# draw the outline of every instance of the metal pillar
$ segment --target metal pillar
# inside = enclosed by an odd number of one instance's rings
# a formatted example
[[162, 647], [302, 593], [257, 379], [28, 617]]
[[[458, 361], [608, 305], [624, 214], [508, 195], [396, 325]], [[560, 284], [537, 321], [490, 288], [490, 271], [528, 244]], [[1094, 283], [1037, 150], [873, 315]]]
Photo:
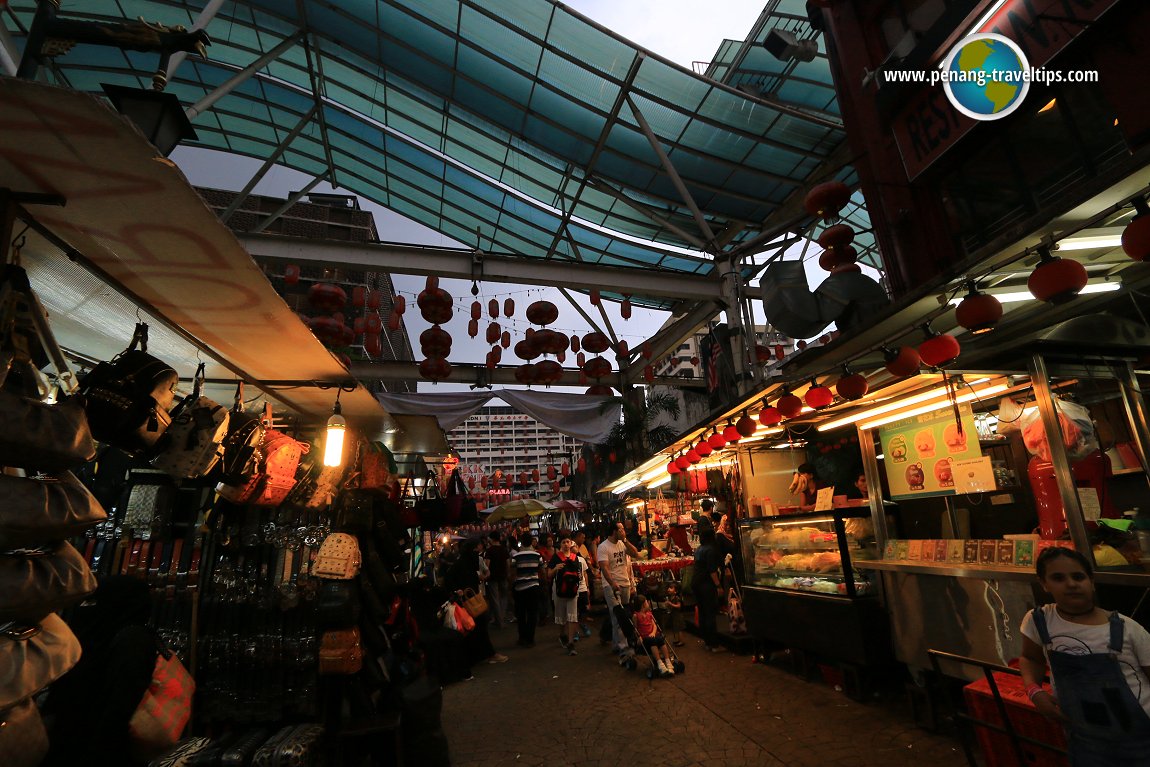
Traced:
[[1150, 478], [1150, 418], [1148, 418], [1146, 403], [1138, 382], [1132, 363], [1126, 362], [1123, 368], [1115, 371], [1119, 382], [1133, 440], [1143, 470]]
[[1075, 548], [1093, 564], [1093, 555], [1069, 461], [1063, 445], [1055, 402], [1050, 386], [1047, 367], [1041, 354], [1036, 353], [1031, 358], [1032, 384], [1051, 454], [1051, 459], [1055, 472], [1065, 517]]
[[738, 271], [735, 258], [726, 254], [715, 262], [719, 271], [721, 280], [721, 291], [725, 305], [725, 314], [729, 332], [729, 343], [733, 362], [736, 393], [741, 397], [749, 393], [750, 385], [746, 373], [746, 348], [742, 315], [741, 277]]
[[869, 488], [868, 498], [880, 559], [885, 548], [885, 544], [889, 536], [886, 515], [882, 496], [881, 469], [878, 462], [873, 431], [863, 431], [860, 427], [857, 431], [863, 465]]

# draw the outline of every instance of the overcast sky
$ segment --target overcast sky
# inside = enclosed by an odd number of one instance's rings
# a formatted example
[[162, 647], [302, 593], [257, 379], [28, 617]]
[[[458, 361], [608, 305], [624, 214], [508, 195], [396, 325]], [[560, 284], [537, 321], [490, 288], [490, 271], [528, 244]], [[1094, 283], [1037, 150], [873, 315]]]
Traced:
[[[762, 0], [714, 0], [710, 3], [682, 0], [571, 0], [565, 5], [642, 46], [690, 69], [694, 62], [707, 62], [725, 38], [743, 39], [765, 6]], [[260, 166], [258, 161], [231, 155], [181, 148], [172, 155], [193, 184], [239, 190]], [[556, 290], [497, 284], [483, 285], [480, 299], [512, 297], [516, 302], [516, 319], [499, 321], [515, 338], [521, 338], [527, 326], [523, 311], [531, 301], [546, 297], [559, 307], [559, 320], [551, 327], [566, 332], [583, 334], [592, 330]], [[456, 319], [444, 326], [455, 339], [450, 361], [481, 363], [489, 347], [483, 342], [484, 320], [480, 323], [480, 337], [472, 341], [466, 334], [471, 300], [470, 283], [445, 279], [441, 285], [456, 298]], [[381, 240], [443, 246], [459, 245], [443, 235], [363, 199], [360, 204], [374, 212]], [[621, 321], [618, 303], [602, 302], [619, 337], [635, 348], [658, 330], [668, 314], [636, 308], [630, 321]], [[427, 327], [414, 306], [414, 297], [423, 287], [423, 278], [393, 275], [397, 290], [407, 296], [411, 309], [404, 318], [418, 357], [418, 334]], [[269, 172], [255, 190], [258, 194], [285, 196], [309, 182], [305, 175], [281, 167]], [[467, 386], [433, 385], [421, 381], [420, 391], [447, 391]], [[508, 349], [503, 355], [503, 364], [517, 362]], [[321, 183], [315, 191], [328, 191], [332, 188]], [[569, 356], [567, 366], [575, 365]]]

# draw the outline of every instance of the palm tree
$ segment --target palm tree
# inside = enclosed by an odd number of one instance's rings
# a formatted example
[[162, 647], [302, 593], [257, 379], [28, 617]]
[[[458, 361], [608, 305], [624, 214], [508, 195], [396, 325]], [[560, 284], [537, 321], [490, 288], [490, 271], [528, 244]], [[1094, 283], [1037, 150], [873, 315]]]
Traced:
[[676, 420], [681, 412], [678, 398], [671, 392], [649, 393], [645, 398], [637, 403], [624, 397], [611, 397], [601, 405], [601, 412], [618, 403], [622, 409], [622, 420], [613, 426], [605, 440], [595, 447], [600, 455], [613, 463], [620, 460], [626, 465], [635, 465], [652, 453], [673, 441], [678, 434], [677, 429], [672, 425], [659, 422], [661, 416], [667, 415]]

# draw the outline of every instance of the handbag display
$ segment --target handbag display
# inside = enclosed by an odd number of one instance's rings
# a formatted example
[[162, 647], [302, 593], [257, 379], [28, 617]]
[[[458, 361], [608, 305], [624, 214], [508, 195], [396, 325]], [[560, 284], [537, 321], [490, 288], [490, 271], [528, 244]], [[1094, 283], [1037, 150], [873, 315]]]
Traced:
[[473, 618], [478, 618], [488, 611], [488, 603], [482, 593], [476, 593], [471, 587], [463, 590], [462, 605]]
[[73, 474], [65, 471], [55, 476], [17, 477], [0, 474], [0, 496], [3, 500], [3, 509], [0, 513], [0, 551], [54, 542], [76, 536], [88, 528], [106, 519], [107, 515], [97, 500]]
[[0, 622], [0, 710], [10, 709], [45, 688], [73, 667], [80, 658], [81, 650], [79, 642], [59, 615], [50, 614], [37, 624], [11, 623]]
[[447, 525], [474, 524], [478, 522], [478, 509], [476, 501], [471, 497], [457, 470], [454, 470], [448, 483], [446, 502], [445, 522]]
[[0, 710], [0, 763], [6, 767], [37, 767], [46, 756], [49, 748], [48, 736], [38, 709], [33, 700], [29, 699], [7, 710]]
[[296, 483], [295, 475], [302, 456], [310, 451], [311, 445], [296, 440], [270, 427], [271, 421], [271, 405], [265, 407], [263, 440], [259, 448], [255, 471], [242, 485], [222, 484], [217, 488], [221, 496], [236, 503], [258, 506], [277, 506], [284, 502]]
[[135, 757], [141, 760], [153, 759], [167, 752], [177, 744], [191, 716], [191, 706], [196, 684], [173, 651], [165, 648], [158, 652], [151, 681], [129, 723], [129, 738]]
[[359, 627], [354, 628], [324, 631], [319, 651], [319, 673], [325, 675], [354, 675], [362, 669], [363, 661], [363, 654]]
[[28, 623], [38, 622], [50, 613], [80, 601], [94, 592], [97, 585], [95, 577], [78, 551], [66, 541], [50, 546], [0, 551], [0, 622], [17, 621]]
[[169, 410], [174, 401], [178, 375], [173, 368], [147, 353], [148, 325], [138, 322], [129, 347], [108, 362], [101, 362], [80, 381], [80, 389], [85, 401], [85, 409], [93, 437], [97, 440], [137, 455], [150, 453], [170, 424]]
[[156, 759], [149, 762], [149, 767], [188, 767], [192, 758], [210, 745], [211, 741], [208, 737], [201, 736], [182, 741], [171, 751]]
[[340, 494], [336, 516], [335, 527], [341, 531], [356, 533], [367, 533], [373, 528], [374, 510], [377, 498], [376, 494], [370, 491], [362, 489], [346, 489]]
[[390, 450], [382, 442], [375, 441], [367, 444], [362, 452], [359, 485], [360, 489], [382, 491], [390, 495], [398, 482], [398, 467]]
[[230, 485], [243, 485], [256, 470], [259, 454], [259, 448], [264, 436], [264, 424], [262, 419], [256, 415], [244, 412], [244, 383], [238, 382], [233, 406], [229, 414], [229, 426], [227, 435], [224, 439], [221, 461], [221, 474], [223, 482]]
[[360, 615], [360, 600], [355, 590], [353, 581], [345, 581], [325, 580], [319, 588], [316, 600], [316, 623], [322, 627], [344, 627], [358, 624]]
[[163, 529], [170, 519], [172, 508], [175, 502], [176, 490], [167, 474], [150, 470], [130, 470], [128, 479], [130, 486], [121, 525], [135, 537], [150, 538], [153, 532]]
[[310, 767], [316, 763], [320, 746], [320, 740], [324, 732], [323, 726], [318, 724], [304, 724], [286, 726], [270, 738], [256, 753], [251, 762], [251, 767]]
[[338, 580], [348, 580], [356, 577], [360, 570], [362, 559], [357, 539], [352, 535], [344, 533], [334, 533], [326, 536], [319, 549], [312, 570], [312, 575], [320, 578]]
[[152, 461], [153, 465], [177, 479], [192, 479], [207, 475], [223, 457], [223, 444], [229, 430], [230, 412], [223, 406], [211, 399], [201, 395], [206, 364], [200, 363], [194, 379], [193, 391], [178, 404], [171, 414], [172, 421], [156, 448], [160, 452]]

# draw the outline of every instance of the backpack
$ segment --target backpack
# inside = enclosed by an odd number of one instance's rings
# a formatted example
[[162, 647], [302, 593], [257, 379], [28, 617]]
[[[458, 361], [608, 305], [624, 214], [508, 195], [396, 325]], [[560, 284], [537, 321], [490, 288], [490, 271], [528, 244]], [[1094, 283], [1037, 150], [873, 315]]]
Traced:
[[555, 593], [558, 598], [568, 599], [577, 597], [582, 573], [579, 561], [575, 559], [565, 561], [555, 577]]
[[160, 454], [152, 459], [153, 465], [177, 479], [197, 478], [208, 474], [220, 459], [223, 453], [223, 442], [229, 430], [230, 411], [214, 401], [201, 395], [205, 366], [202, 362], [197, 369], [192, 393], [178, 404], [171, 414], [173, 421], [157, 445]]
[[278, 506], [284, 501], [296, 483], [295, 476], [302, 456], [311, 449], [308, 443], [300, 442], [283, 433], [271, 428], [271, 409], [269, 404], [265, 409], [264, 421], [265, 425], [263, 441], [260, 446], [256, 473], [252, 474], [242, 485], [220, 484], [217, 489], [221, 496], [236, 503], [242, 503], [258, 506]]

